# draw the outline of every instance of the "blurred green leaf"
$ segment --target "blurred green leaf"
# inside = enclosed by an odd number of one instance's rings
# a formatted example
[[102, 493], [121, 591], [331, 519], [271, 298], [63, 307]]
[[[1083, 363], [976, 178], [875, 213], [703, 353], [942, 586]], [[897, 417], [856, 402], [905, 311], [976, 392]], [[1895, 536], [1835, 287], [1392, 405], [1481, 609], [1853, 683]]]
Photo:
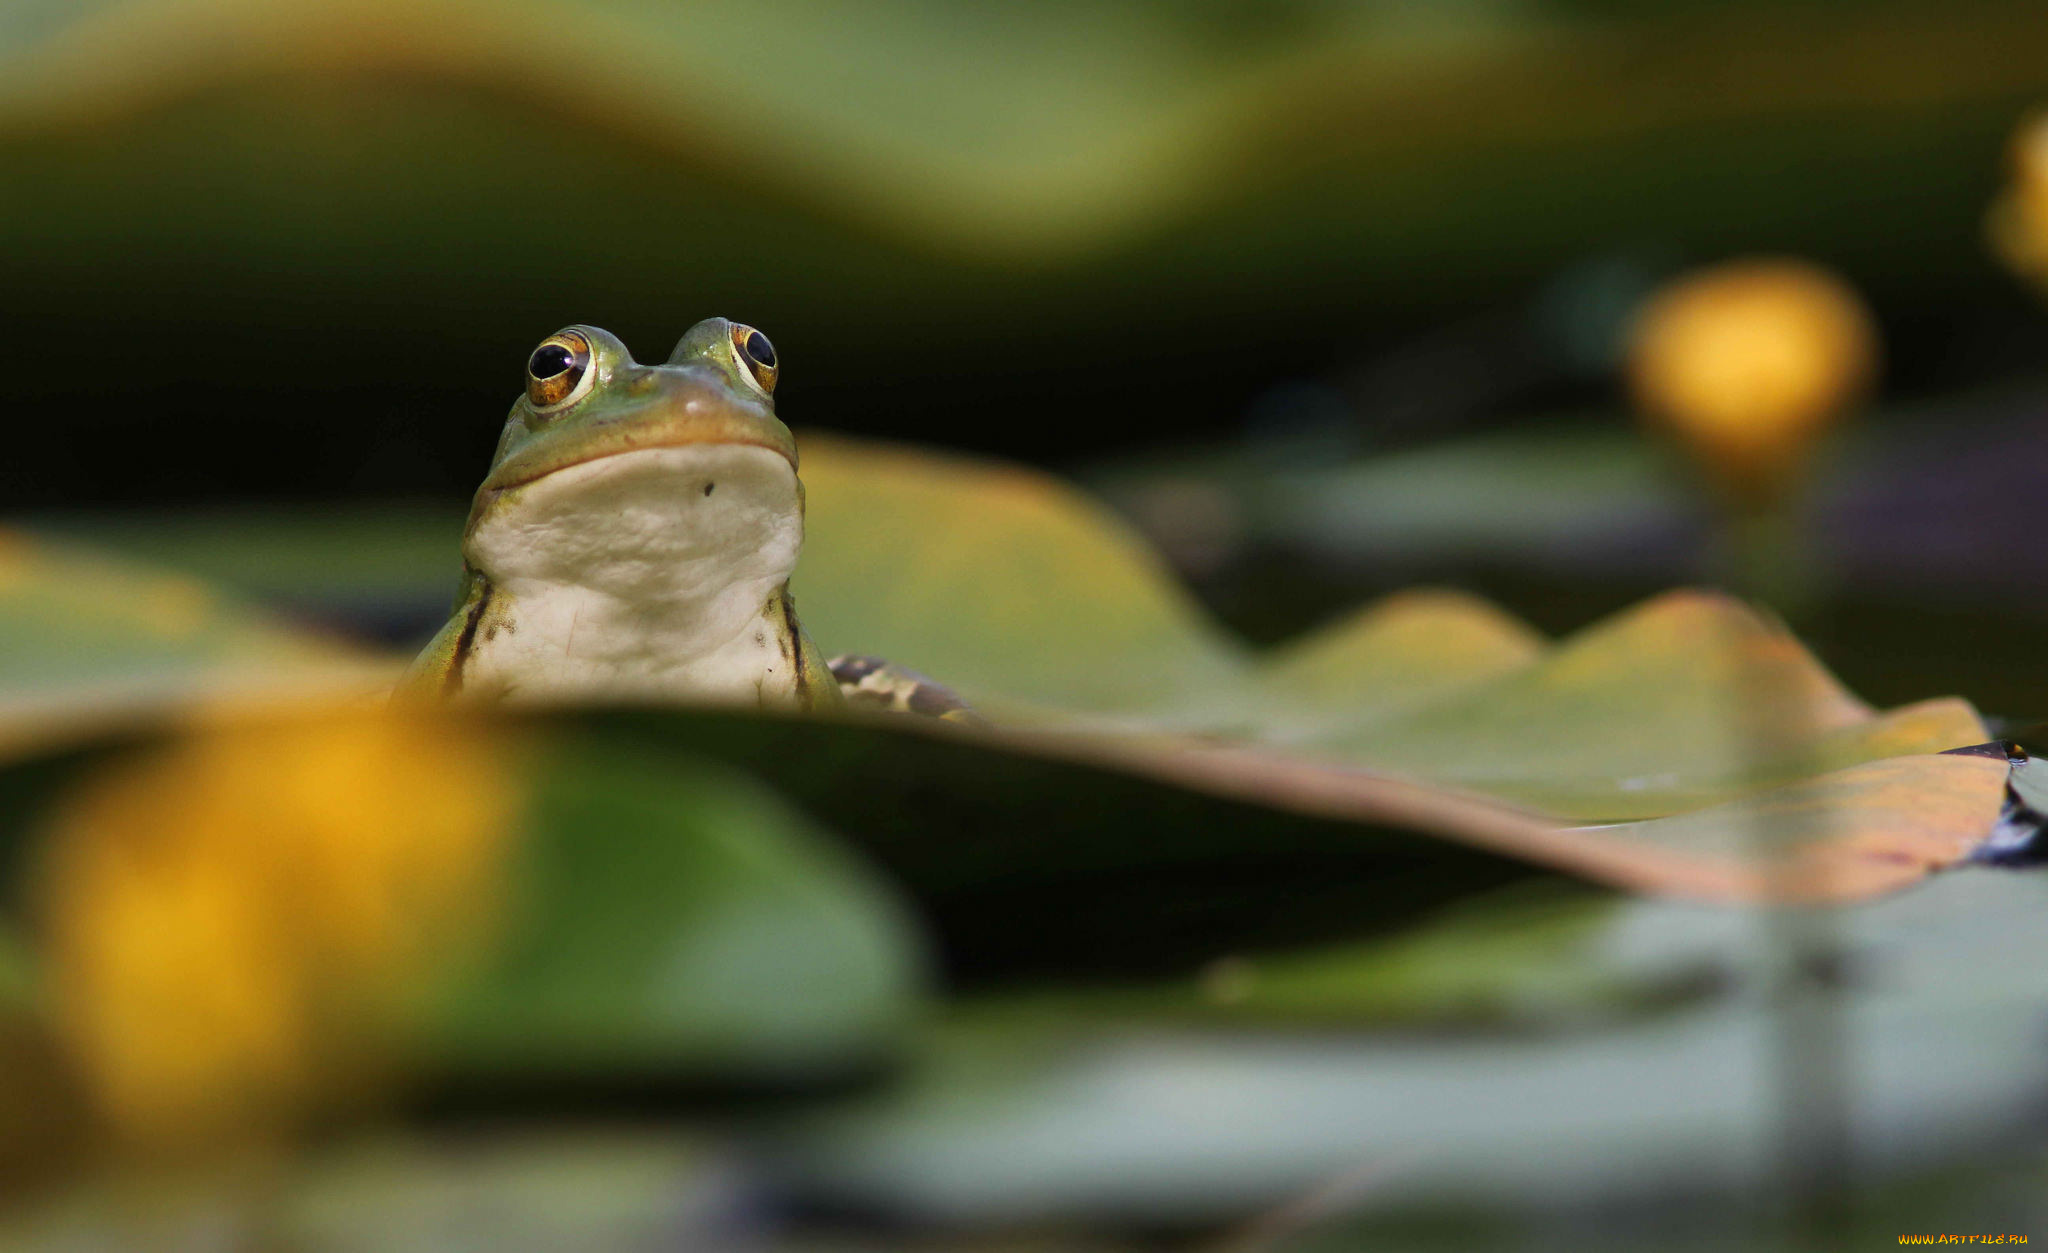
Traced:
[[11, 924], [0, 924], [0, 1019], [12, 1018], [26, 1011], [32, 1004], [36, 986], [35, 964], [30, 951]]
[[7, 647], [0, 654], [0, 699], [23, 702], [45, 694], [68, 694], [99, 683], [216, 677], [221, 667], [316, 663], [354, 654], [341, 640], [323, 641], [305, 629], [288, 626], [219, 594], [212, 586], [185, 575], [130, 563], [78, 545], [48, 543], [16, 533], [0, 533], [0, 637]]
[[[508, 720], [331, 698], [276, 708], [216, 710], [189, 723], [149, 726], [0, 765], [0, 822], [9, 838], [7, 896], [37, 921], [18, 966], [41, 971], [23, 1013], [0, 1012], [0, 1037], [49, 1037], [78, 1072], [91, 1117], [72, 1121], [140, 1151], [218, 1149], [303, 1123], [401, 1075], [426, 1075], [443, 1093], [634, 1084], [801, 1086], [863, 1073], [894, 1056], [926, 995], [924, 935], [895, 890], [798, 810], [735, 767], [574, 720]], [[0, 1083], [0, 1110], [40, 1107], [40, 1071], [22, 1071], [22, 1086]]]
[[55, 1040], [44, 1017], [44, 991], [38, 956], [13, 918], [0, 919], [0, 1197], [25, 1194], [30, 1187], [76, 1166], [75, 1153], [85, 1139], [86, 1120], [70, 1064]]
[[[1295, 225], [1317, 225], [1327, 202], [1301, 194], [1300, 183], [1351, 197], [1353, 220], [1399, 223], [1352, 240], [1351, 248], [1394, 257], [1421, 199], [1449, 206], [1417, 173], [1422, 155], [1475, 176], [1529, 148], [1603, 151], [1677, 125], [1709, 131], [1773, 115], [1789, 122], [1848, 111], [1857, 124], [1833, 128], [1881, 161], [1931, 142], [1921, 134], [1863, 135], [1902, 100], [1941, 100], [1950, 134], [1970, 111], [2048, 87], [2038, 63], [2042, 36], [2024, 4], [1980, 4], [1963, 14], [1917, 5], [1782, 10], [1755, 4], [1583, 11], [1557, 6], [1416, 11], [1376, 4], [1311, 4], [1253, 17], [1214, 3], [1072, 5], [962, 19], [942, 4], [911, 2], [847, 12], [793, 3], [662, 6], [560, 0], [517, 15], [459, 5], [187, 3], [143, 7], [15, 0], [0, 48], [11, 59], [0, 117], [39, 156], [49, 134], [121, 123], [214, 91], [211, 140], [229, 154], [263, 130], [265, 96], [310, 103], [287, 84], [315, 70], [335, 84], [404, 72], [426, 81], [482, 88], [502, 114], [552, 113], [613, 141], [612, 191], [632, 195], [657, 159], [723, 182], [765, 185], [774, 195], [899, 240], [980, 256], [1063, 257], [1187, 218], [1248, 220], [1276, 188], [1296, 193]], [[302, 177], [396, 155], [326, 126], [304, 131], [290, 167]], [[1477, 197], [1496, 230], [1458, 229], [1470, 239], [1540, 233], [1539, 211]], [[1603, 183], [1704, 158], [1694, 152], [1610, 156]], [[497, 133], [453, 177], [530, 159]], [[1765, 47], [1784, 51], [1734, 84], [1720, 71], [1728, 57]], [[216, 157], [178, 182], [189, 189], [250, 171]], [[1698, 178], [1663, 189], [1660, 208], [1703, 199]], [[169, 173], [131, 152], [115, 179]], [[524, 36], [535, 25], [559, 32], [543, 52]], [[1215, 270], [1228, 263], [1199, 246], [1185, 251]], [[201, 221], [227, 207], [179, 203]], [[551, 202], [560, 189], [528, 185], [525, 195]], [[656, 250], [628, 248], [648, 265]]]
[[80, 1188], [21, 1213], [0, 1214], [0, 1243], [15, 1253], [66, 1253], [82, 1249], [177, 1249], [217, 1246], [223, 1238], [303, 1253], [559, 1253], [645, 1253], [652, 1248], [757, 1253], [1146, 1253], [1154, 1244], [1069, 1234], [1039, 1237], [965, 1232], [939, 1236], [792, 1221], [762, 1197], [763, 1183], [741, 1147], [698, 1128], [495, 1126], [456, 1132], [401, 1128], [345, 1140], [283, 1163], [255, 1183], [241, 1176], [186, 1173], [142, 1193], [115, 1183]]
[[675, 1132], [564, 1129], [467, 1138], [373, 1141], [316, 1159], [294, 1179], [286, 1197], [269, 1208], [268, 1236], [286, 1247], [332, 1253], [426, 1253], [450, 1249], [545, 1250], [569, 1248], [619, 1251], [657, 1247], [716, 1247], [721, 1228], [731, 1227], [741, 1212], [741, 1179], [715, 1144]]
[[[1709, 1199], [1760, 1187], [1777, 1165], [1767, 1146], [1777, 1107], [1766, 1071], [1768, 1018], [1759, 1011], [1758, 919], [1743, 912], [1647, 902], [1623, 908], [1588, 938], [1507, 970], [1502, 989], [1580, 977], [1557, 967], [1593, 964], [1632, 981], [1714, 982], [1731, 991], [1645, 1020], [1601, 1020], [1526, 1034], [1350, 1035], [1273, 1030], [1195, 1033], [1184, 1028], [1072, 1023], [1031, 1033], [962, 1023], [935, 1041], [928, 1065], [894, 1090], [797, 1123], [783, 1142], [782, 1168], [805, 1201], [946, 1224], [1165, 1223], [1213, 1220], [1327, 1196], [1335, 1213], [1389, 1217], [1456, 1209], [1527, 1215], [1624, 1198]], [[2022, 1094], [2048, 1080], [2038, 1041], [2041, 971], [2015, 968], [2010, 953], [2048, 938], [2043, 883], [2032, 878], [1979, 874], [1947, 877], [1921, 890], [1837, 913], [1850, 964], [1862, 974], [1840, 992], [1858, 1080], [1851, 1088], [1859, 1178], [1891, 1180], [1988, 1155], [2032, 1120]]]
[[[1238, 801], [1440, 834], [1633, 888], [1740, 894], [1756, 890], [1759, 869], [1739, 846], [1750, 809], [1709, 809], [1682, 847], [1657, 847], [1632, 828], [1574, 829], [1573, 822], [1663, 817], [1824, 774], [1841, 827], [1817, 845], [1811, 891], [1883, 891], [1958, 857], [1993, 822], [2002, 789], [1997, 764], [1924, 757], [1988, 737], [1966, 702], [1939, 699], [1880, 715], [1849, 693], [1782, 627], [1721, 596], [1680, 592], [1661, 597], [1553, 647], [1494, 607], [1443, 592], [1393, 597], [1262, 659], [1210, 621], [1149, 550], [1100, 506], [1053, 479], [1019, 467], [835, 438], [805, 439], [810, 541], [796, 581], [805, 621], [827, 650], [878, 654], [953, 683], [998, 726], [979, 738], [988, 750], [1107, 767]], [[1856, 841], [1875, 807], [1887, 813], [1883, 836]], [[1890, 758], [1912, 759], [1881, 778], [1853, 769]], [[61, 568], [42, 580], [75, 596]], [[258, 544], [277, 568], [279, 534]], [[913, 734], [886, 750], [912, 760]], [[102, 665], [85, 649], [76, 664]]]
[[[502, 714], [471, 724], [527, 745], [513, 774], [527, 798], [507, 930], [425, 1039], [433, 1093], [517, 1109], [528, 1099], [626, 1085], [831, 1077], [894, 1055], [913, 1062], [904, 1087], [791, 1132], [769, 1163], [802, 1202], [959, 1222], [1204, 1221], [1275, 1203], [1367, 1162], [1422, 1152], [1403, 1201], [1450, 1197], [1516, 1205], [1637, 1188], [1645, 1134], [1678, 1127], [1652, 1154], [1708, 1181], [1744, 1177], [1768, 1104], [1756, 1095], [1759, 1028], [1743, 995], [1754, 920], [1738, 910], [1670, 904], [1619, 906], [1587, 890], [1478, 899], [1518, 871], [1507, 859], [1345, 811], [1324, 817], [1205, 797], [1055, 751], [1060, 741], [959, 734], [901, 718], [860, 725], [684, 710]], [[1858, 966], [1874, 972], [1854, 1013], [1873, 1071], [1876, 1169], [1902, 1172], [1948, 1161], [2012, 1129], [2014, 1088], [2044, 1077], [2033, 1043], [2040, 988], [2002, 956], [2038, 929], [2040, 884], [1979, 871], [1845, 913]], [[851, 837], [911, 888], [956, 975], [1123, 976], [1122, 988], [979, 1001], [923, 1048], [900, 1052], [918, 1004], [915, 951], [890, 897], [774, 795], [706, 758], [731, 760]], [[1688, 813], [1657, 839], [1594, 833], [1630, 855], [1706, 857], [1778, 812], [1803, 825], [1811, 788], [1844, 788], [1851, 813], [1921, 817], [1927, 767], [2002, 792], [2004, 763], [1981, 757], [1908, 757], [1859, 768], [1892, 776], [1880, 789], [1836, 778], [1738, 802], [1739, 813]], [[277, 805], [275, 780], [246, 773], [253, 814]], [[1426, 1025], [1429, 1037], [1353, 1034], [1366, 1023]], [[1258, 1034], [1189, 1034], [1202, 1019], [1238, 1022]], [[268, 744], [263, 718], [241, 715], [245, 743]], [[1180, 977], [1148, 986], [1130, 979], [1147, 966]], [[1878, 862], [1895, 856], [1884, 838], [1864, 840]], [[1200, 875], [1224, 905], [1204, 915]], [[1972, 1067], [1943, 1066], [1975, 1040]], [[1532, 841], [1570, 834], [1534, 824]], [[278, 904], [319, 913], [313, 898]]]
[[442, 606], [452, 597], [458, 574], [448, 557], [460, 544], [465, 514], [463, 507], [382, 503], [188, 511], [136, 510], [44, 514], [25, 521], [24, 530], [58, 539], [72, 549], [100, 549], [149, 565], [192, 575], [254, 601], [322, 609], [345, 616], [384, 606], [409, 609], [422, 605]]
[[0, 1233], [10, 1250], [187, 1248], [230, 1239], [315, 1253], [417, 1253], [482, 1248], [542, 1251], [569, 1248], [617, 1253], [652, 1247], [709, 1247], [740, 1211], [740, 1179], [716, 1147], [683, 1133], [624, 1130], [526, 1130], [439, 1136], [385, 1133], [326, 1147], [275, 1171], [260, 1185], [230, 1173], [187, 1172], [141, 1195], [117, 1178], [71, 1191], [9, 1218]]
[[552, 736], [534, 776], [505, 933], [482, 972], [464, 980], [431, 1029], [430, 1053], [461, 1078], [536, 1076], [618, 1081], [634, 1075], [773, 1079], [848, 1072], [886, 1056], [921, 1000], [923, 955], [916, 927], [893, 891], [799, 811], [734, 768], [671, 753], [655, 754], [622, 735]]
[[395, 672], [389, 662], [344, 641], [282, 622], [187, 575], [139, 565], [84, 547], [0, 530], [0, 754], [44, 742], [64, 729], [132, 718], [139, 711], [212, 700], [375, 690]]
[[1216, 957], [1188, 976], [1137, 982], [1037, 985], [968, 998], [951, 1016], [962, 1030], [1028, 1032], [1071, 1028], [1079, 1023], [1228, 1023], [1299, 1027], [1418, 1025], [1554, 1025], [1581, 1016], [1610, 1016], [1699, 991], [1696, 980], [1644, 980], [1596, 958], [1597, 941], [1620, 903], [1611, 894], [1545, 881], [1472, 896], [1370, 940]]
[[[1838, 899], [1900, 889], [1965, 855], [1997, 821], [2008, 771], [2002, 759], [1916, 754], [1829, 773], [1670, 819], [1579, 828], [1455, 791], [1253, 752], [1131, 737], [1079, 738], [1063, 734], [955, 734], [900, 717], [852, 724], [665, 711], [606, 715], [601, 723], [654, 750], [714, 756], [744, 767], [871, 852], [914, 892], [937, 923], [949, 955], [979, 973], [1072, 967], [1189, 970], [1234, 953], [1370, 932], [1541, 867], [1632, 889], [1706, 899], [1748, 899], [1773, 890]], [[1758, 849], [1783, 844], [1795, 860], [1780, 867]]]

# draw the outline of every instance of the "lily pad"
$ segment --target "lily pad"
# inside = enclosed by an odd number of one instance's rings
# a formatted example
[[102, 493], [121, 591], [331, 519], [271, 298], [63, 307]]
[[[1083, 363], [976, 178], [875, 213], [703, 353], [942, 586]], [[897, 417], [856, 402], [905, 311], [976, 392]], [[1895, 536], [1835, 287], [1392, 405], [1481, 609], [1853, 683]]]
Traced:
[[868, 1068], [891, 1053], [923, 995], [923, 941], [895, 892], [795, 809], [734, 768], [675, 751], [659, 753], [575, 724], [513, 726], [407, 708], [311, 703], [289, 711], [213, 711], [197, 725], [128, 735], [8, 765], [0, 833], [29, 853], [10, 886], [38, 922], [24, 948], [43, 994], [31, 1010], [77, 1068], [97, 1125], [147, 1147], [212, 1142], [303, 1117], [395, 1074], [435, 1074], [453, 1089], [515, 1083], [736, 1082], [800, 1084]]
[[1387, 597], [1278, 648], [1263, 660], [1257, 677], [1265, 705], [1310, 744], [1339, 727], [1351, 729], [1416, 708], [1430, 706], [1491, 680], [1523, 669], [1542, 655], [1547, 643], [1539, 633], [1496, 606], [1459, 592], [1417, 591]]
[[1495, 609], [1454, 594], [1404, 595], [1367, 610], [1263, 659], [1231, 643], [1125, 528], [1098, 505], [1050, 478], [1011, 466], [813, 437], [804, 441], [812, 539], [798, 576], [807, 620], [826, 649], [877, 653], [946, 678], [1000, 721], [1064, 727], [1193, 731], [1242, 743], [1284, 746], [1301, 759], [1470, 789], [1569, 818], [1649, 817], [1702, 806], [1760, 786], [1895, 755], [1936, 752], [1989, 738], [1967, 702], [1939, 699], [1880, 715], [1845, 690], [1781, 625], [1714, 593], [1671, 593], [1547, 649], [1535, 632]]
[[1020, 466], [807, 433], [800, 442], [807, 499], [806, 547], [793, 584], [805, 622], [828, 652], [855, 651], [885, 656], [942, 678], [1001, 720], [1035, 720], [1066, 713], [1157, 716], [1205, 695], [1226, 700], [1241, 690], [1247, 665], [1243, 650], [1209, 619], [1152, 550], [1102, 506], [1066, 484]]
[[[512, 161], [510, 115], [606, 137], [610, 194], [631, 195], [660, 163], [800, 206], [855, 235], [877, 234], [920, 252], [1039, 262], [1082, 256], [1179, 224], [1163, 273], [1231, 274], [1242, 262], [1218, 238], [1287, 258], [1361, 254], [1391, 266], [1407, 251], [1441, 255], [1531, 236], [1553, 248], [1542, 214], [1481, 193], [1519, 171], [1516, 149], [1576, 153], [1587, 185], [1631, 184], [1665, 216], [1700, 222], [1729, 195], [1697, 170], [1720, 146], [1695, 142], [1682, 158], [1644, 139], [1680, 122], [1716, 137], [1765, 111], [1791, 131], [1817, 114], [1883, 115], [1898, 91], [1891, 66], [1935, 39], [1973, 73], [1925, 69], [1915, 91], [1946, 106], [1924, 135], [1836, 124], [1862, 160], [1883, 170], [1974, 131], [1956, 118], [2039, 90], [2045, 80], [2020, 50], [2042, 46], [2024, 5], [1988, 4], [1965, 19], [1923, 6], [1822, 19], [1746, 4], [1726, 14], [1614, 10], [1595, 23], [1567, 9], [1478, 9], [1420, 15], [1365, 5], [1293, 10], [1282, 20], [1253, 20], [1210, 5], [1096, 6], [961, 19], [939, 4], [904, 3], [859, 18], [791, 3], [675, 9], [557, 0], [524, 17], [446, 4], [423, 14], [339, 3], [80, 6], [46, 0], [15, 5], [0, 51], [7, 59], [0, 125], [30, 137], [170, 110], [185, 98], [238, 89], [207, 113], [215, 148], [264, 132], [261, 102], [313, 103], [279, 87], [311, 65], [338, 82], [398, 75], [478, 92], [497, 105], [450, 178], [478, 179]], [[292, 173], [406, 158], [310, 126], [299, 137]], [[1759, 42], [1799, 49], [1804, 75], [1726, 84], [1718, 66]], [[445, 143], [452, 103], [421, 94], [415, 144]], [[175, 185], [181, 189], [250, 174], [218, 156]], [[1751, 176], [1750, 195], [1797, 219], [1789, 187]], [[1345, 223], [1380, 222], [1378, 230], [1333, 230], [1318, 211], [1349, 202]], [[1694, 174], [1681, 195], [1655, 177], [1681, 158]], [[181, 201], [182, 214], [213, 225], [225, 210]], [[1844, 215], [1826, 215], [1838, 234], [1876, 228]], [[516, 199], [551, 205], [565, 191], [539, 186]], [[627, 214], [613, 229], [654, 230], [652, 215]], [[536, 24], [559, 33], [542, 51], [525, 36]], [[331, 214], [320, 225], [359, 230], [351, 215]], [[661, 254], [628, 247], [643, 268]], [[479, 253], [503, 255], [499, 233]]]
[[124, 723], [143, 713], [230, 699], [303, 698], [315, 692], [373, 692], [395, 672], [391, 661], [359, 646], [271, 616], [213, 585], [182, 573], [137, 563], [88, 547], [0, 529], [0, 756], [46, 743], [69, 728]]
[[1989, 738], [1976, 712], [1960, 699], [1929, 702], [1879, 716], [1845, 690], [1787, 631], [1726, 598], [1702, 593], [1672, 593], [1585, 630], [1520, 672], [1408, 715], [1318, 737], [1314, 747], [1341, 760], [1464, 786], [1581, 818], [1633, 817], [1696, 806], [1763, 783], [1899, 753], [1939, 751]]
[[[796, 581], [805, 620], [827, 650], [878, 653], [956, 684], [994, 725], [966, 733], [909, 720], [882, 732], [815, 733], [766, 722], [760, 734], [699, 747], [791, 788], [817, 758], [829, 778], [799, 787], [841, 830], [872, 834], [875, 814], [843, 814], [836, 800], [862, 772], [904, 780], [916, 769], [1019, 779], [1051, 769], [1061, 789], [1104, 769], [1256, 807], [1447, 836], [1489, 851], [1642, 890], [1745, 896], [1760, 890], [1759, 842], [1739, 832], [1765, 819], [1742, 798], [1812, 778], [1843, 821], [1811, 853], [1823, 869], [1800, 890], [1826, 894], [1894, 888], [1965, 853], [1973, 827], [1989, 832], [2004, 789], [1998, 766], [1928, 756], [1989, 737], [1966, 702], [1940, 699], [1881, 714], [1849, 694], [1781, 625], [1717, 594], [1673, 592], [1554, 646], [1498, 609], [1453, 593], [1413, 593], [1391, 599], [1262, 657], [1213, 623], [1149, 550], [1101, 506], [1056, 479], [1021, 467], [814, 435], [803, 441], [811, 539]], [[69, 607], [43, 613], [45, 641], [94, 640], [124, 619], [93, 619], [92, 577], [149, 579], [145, 573], [78, 576], [59, 563], [17, 583], [17, 603]], [[933, 828], [980, 832], [994, 803], [951, 785], [948, 817]], [[1618, 824], [1700, 811], [1676, 845], [1653, 837], [1674, 830]], [[87, 672], [118, 665], [81, 646], [69, 659]], [[1053, 859], [1085, 856], [1077, 842], [1051, 841], [1040, 851]], [[265, 630], [228, 635], [216, 652], [272, 638]], [[986, 769], [992, 755], [1024, 759], [1009, 775]], [[206, 687], [208, 671], [185, 658], [183, 680]], [[55, 684], [55, 701], [95, 689]], [[1893, 770], [1858, 773], [1859, 766], [1895, 759]], [[1076, 826], [1072, 806], [1045, 819]], [[65, 611], [86, 625], [67, 635]]]
[[1595, 958], [1601, 937], [1625, 899], [1614, 893], [1549, 879], [1473, 895], [1369, 938], [1217, 956], [1184, 973], [1141, 981], [1098, 978], [1078, 986], [1043, 983], [970, 994], [950, 1014], [955, 1031], [1057, 1034], [1080, 1023], [1131, 1029], [1197, 1025], [1305, 1029], [1377, 1027], [1549, 1028], [1656, 1008], [1714, 989], [1689, 970], [1639, 971]]
[[[1498, 995], [1518, 985], [1534, 995], [1578, 965], [1648, 987], [1661, 980], [1722, 989], [1643, 1018], [1552, 1021], [1550, 1031], [1411, 1035], [1284, 1031], [1195, 1032], [1184, 1022], [1068, 1019], [1036, 1030], [993, 1030], [985, 1017], [959, 1023], [936, 1041], [928, 1065], [896, 1089], [796, 1123], [781, 1141], [781, 1170], [805, 1201], [933, 1224], [1178, 1223], [1223, 1219], [1326, 1196], [1334, 1213], [1395, 1219], [1450, 1208], [1526, 1215], [1622, 1200], [1712, 1206], [1758, 1193], [1779, 1166], [1767, 1149], [1778, 1108], [1765, 1067], [1773, 1023], [1760, 1008], [1756, 916], [1649, 901], [1626, 907], [1568, 942], [1499, 969]], [[1990, 1157], [2033, 1116], [2014, 1096], [2048, 1081], [2037, 1045], [2042, 978], [2009, 962], [2013, 941], [2041, 931], [2047, 888], [2035, 878], [1957, 875], [1910, 893], [1834, 914], [1854, 980], [1838, 994], [1856, 1065], [1850, 1087], [1858, 1178], [1883, 1182]], [[1414, 939], [1387, 943], [1389, 964]], [[1359, 966], [1362, 996], [1378, 971]]]
[[734, 769], [670, 753], [655, 755], [623, 736], [552, 735], [535, 766], [508, 927], [481, 970], [470, 974], [436, 1014], [429, 1047], [437, 1065], [471, 1083], [480, 1077], [622, 1082], [634, 1077], [709, 1076], [787, 1082], [821, 1073], [840, 1076], [886, 1057], [919, 999], [923, 959], [916, 926], [892, 891], [795, 808]]

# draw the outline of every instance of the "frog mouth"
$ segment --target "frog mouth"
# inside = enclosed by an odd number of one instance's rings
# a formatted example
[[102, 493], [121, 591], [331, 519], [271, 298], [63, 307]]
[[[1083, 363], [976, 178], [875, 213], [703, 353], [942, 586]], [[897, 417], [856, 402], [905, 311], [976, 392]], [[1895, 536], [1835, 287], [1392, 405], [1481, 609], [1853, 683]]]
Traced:
[[515, 457], [485, 484], [484, 493], [495, 494], [523, 487], [567, 469], [637, 452], [707, 446], [724, 447], [754, 447], [775, 453], [785, 460], [793, 473], [799, 466], [794, 446], [750, 432], [719, 430], [649, 432], [635, 423], [632, 429], [621, 429], [614, 433], [598, 428], [590, 433], [593, 437], [612, 436], [598, 439], [594, 447], [564, 456], [537, 458], [531, 466], [519, 466], [520, 458]]
[[626, 403], [612, 413], [595, 420], [565, 422], [541, 427], [486, 478], [483, 489], [511, 490], [565, 469], [633, 451], [703, 445], [753, 446], [777, 453], [796, 471], [797, 449], [788, 431], [767, 408], [746, 402], [691, 375], [663, 372], [627, 385]]

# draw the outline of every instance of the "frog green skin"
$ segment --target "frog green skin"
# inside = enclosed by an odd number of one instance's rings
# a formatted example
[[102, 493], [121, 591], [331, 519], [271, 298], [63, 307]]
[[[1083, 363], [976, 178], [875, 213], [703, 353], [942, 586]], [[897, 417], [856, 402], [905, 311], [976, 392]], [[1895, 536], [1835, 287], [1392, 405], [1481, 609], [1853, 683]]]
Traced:
[[529, 358], [526, 393], [512, 406], [487, 477], [475, 497], [463, 538], [464, 569], [454, 614], [410, 670], [406, 686], [445, 694], [528, 700], [596, 699], [681, 700], [803, 710], [835, 707], [845, 702], [824, 658], [799, 623], [788, 585], [804, 536], [804, 498], [794, 437], [773, 411], [776, 353], [761, 332], [715, 317], [693, 326], [662, 365], [639, 365], [615, 336], [594, 327], [572, 326], [543, 342]]

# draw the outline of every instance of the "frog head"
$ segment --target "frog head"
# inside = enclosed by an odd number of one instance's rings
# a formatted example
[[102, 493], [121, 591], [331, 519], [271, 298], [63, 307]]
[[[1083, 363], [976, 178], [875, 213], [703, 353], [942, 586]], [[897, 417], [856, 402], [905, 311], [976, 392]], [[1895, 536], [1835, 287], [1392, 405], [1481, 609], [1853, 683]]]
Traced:
[[690, 329], [663, 365], [640, 365], [616, 337], [596, 327], [571, 326], [545, 339], [528, 358], [524, 393], [513, 405], [480, 495], [516, 489], [568, 468], [637, 449], [724, 445], [752, 446], [776, 453], [793, 466], [797, 456], [792, 435], [774, 413], [773, 392], [778, 372], [774, 350], [763, 333], [723, 318], [709, 318]]
[[496, 586], [579, 586], [615, 599], [628, 608], [656, 609], [675, 600], [718, 601], [726, 589], [778, 586], [794, 566], [802, 535], [803, 502], [794, 438], [773, 411], [778, 359], [767, 337], [751, 327], [714, 317], [692, 327], [663, 364], [640, 365], [615, 336], [592, 326], [572, 326], [546, 338], [527, 358], [524, 392], [511, 407], [488, 475], [475, 497], [463, 544], [469, 567]]

